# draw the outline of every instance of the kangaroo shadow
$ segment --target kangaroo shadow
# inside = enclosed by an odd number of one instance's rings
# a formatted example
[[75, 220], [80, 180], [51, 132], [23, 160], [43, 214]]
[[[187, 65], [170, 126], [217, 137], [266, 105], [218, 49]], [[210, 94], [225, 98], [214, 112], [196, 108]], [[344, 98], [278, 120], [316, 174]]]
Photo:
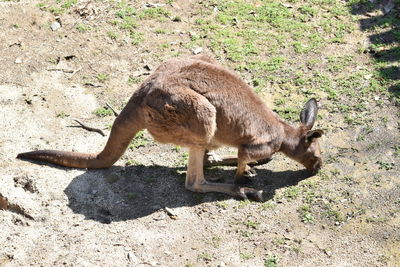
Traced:
[[[105, 170], [89, 170], [85, 173], [76, 177], [64, 190], [69, 200], [69, 206], [75, 213], [84, 215], [86, 219], [94, 220], [103, 223], [110, 223], [114, 221], [122, 221], [144, 217], [152, 214], [166, 207], [171, 208], [190, 207], [205, 203], [231, 199], [231, 196], [218, 193], [196, 193], [186, 190], [184, 186], [185, 176], [185, 168], [175, 168], [155, 165], [150, 166], [136, 165], [138, 166], [121, 167], [115, 166]], [[310, 174], [305, 170], [276, 172], [258, 169], [258, 174], [250, 186], [264, 191], [264, 200], [270, 200], [274, 195], [276, 189], [297, 184], [301, 180], [308, 178]], [[220, 168], [205, 169], [205, 176], [219, 178], [223, 182], [233, 182], [234, 170], [228, 170]]]

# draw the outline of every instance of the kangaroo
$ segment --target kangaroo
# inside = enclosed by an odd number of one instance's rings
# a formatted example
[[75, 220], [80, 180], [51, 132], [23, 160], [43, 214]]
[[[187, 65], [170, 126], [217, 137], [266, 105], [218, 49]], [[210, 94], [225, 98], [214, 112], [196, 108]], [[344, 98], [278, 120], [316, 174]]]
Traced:
[[[315, 99], [308, 100], [300, 114], [300, 127], [294, 127], [281, 120], [278, 115], [268, 108], [250, 87], [239, 76], [217, 64], [212, 58], [204, 55], [199, 55], [181, 59], [171, 59], [160, 65], [139, 87], [114, 122], [109, 138], [103, 150], [98, 153], [84, 153], [49, 150], [34, 151], [18, 154], [17, 158], [35, 160], [76, 168], [106, 168], [112, 166], [122, 155], [138, 131], [146, 128], [157, 142], [175, 144], [189, 149], [189, 157], [185, 185], [187, 189], [196, 192], [218, 192], [225, 193], [237, 198], [262, 201], [262, 191], [239, 185], [249, 181], [247, 175], [253, 171], [249, 165], [254, 161], [269, 159], [275, 152], [280, 152], [302, 164], [312, 173], [316, 173], [322, 166], [319, 138], [323, 135], [323, 130], [312, 130], [317, 114], [318, 107]], [[218, 165], [237, 163], [237, 168], [234, 184], [217, 183], [205, 180], [203, 172], [206, 152], [222, 146], [229, 146], [238, 148], [237, 158], [222, 158]]]

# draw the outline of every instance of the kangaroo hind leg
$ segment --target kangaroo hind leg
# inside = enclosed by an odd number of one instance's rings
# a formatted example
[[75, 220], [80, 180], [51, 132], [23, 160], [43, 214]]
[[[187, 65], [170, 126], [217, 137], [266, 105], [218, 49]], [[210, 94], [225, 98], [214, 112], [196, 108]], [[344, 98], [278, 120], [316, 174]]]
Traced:
[[203, 164], [205, 149], [197, 148], [190, 148], [189, 153], [189, 160], [187, 172], [185, 185], [187, 189], [195, 192], [199, 192], [203, 193], [208, 192], [218, 192], [228, 194], [234, 197], [241, 199], [251, 199], [257, 201], [262, 201], [262, 191], [251, 188], [245, 187], [241, 187], [237, 185], [220, 183], [209, 182], [204, 179]]

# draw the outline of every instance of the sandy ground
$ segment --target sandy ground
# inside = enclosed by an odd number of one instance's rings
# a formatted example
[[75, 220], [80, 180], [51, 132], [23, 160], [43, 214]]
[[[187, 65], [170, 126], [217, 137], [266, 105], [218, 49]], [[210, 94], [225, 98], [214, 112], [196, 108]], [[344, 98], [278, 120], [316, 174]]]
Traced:
[[[355, 134], [362, 132], [362, 128], [346, 129], [328, 127], [322, 146], [327, 163], [323, 173], [311, 178], [301, 166], [278, 154], [271, 163], [257, 167], [258, 175], [252, 186], [265, 190], [265, 203], [242, 202], [220, 194], [195, 194], [184, 190], [184, 152], [169, 145], [158, 145], [149, 139], [145, 146], [127, 152], [113, 167], [105, 170], [82, 170], [43, 165], [17, 160], [16, 155], [21, 152], [49, 148], [71, 151], [94, 152], [102, 149], [107, 137], [72, 126], [75, 117], [94, 127], [106, 129], [113, 120], [112, 115], [101, 119], [92, 113], [110, 99], [120, 108], [135, 88], [121, 86], [120, 78], [142, 65], [138, 55], [130, 53], [128, 48], [105, 42], [102, 49], [108, 51], [108, 56], [95, 51], [101, 42], [85, 41], [78, 36], [57, 34], [41, 26], [53, 19], [50, 15], [41, 11], [30, 0], [17, 3], [0, 2], [0, 130], [0, 266], [263, 266], [277, 257], [279, 266], [400, 266], [400, 192], [398, 160], [391, 149], [399, 139], [397, 107], [385, 105], [375, 112], [388, 114], [389, 120], [383, 127], [377, 118], [374, 122], [374, 130], [365, 141], [354, 144]], [[90, 75], [90, 69], [106, 65], [114, 75], [113, 82], [102, 88], [85, 87], [85, 75]], [[318, 202], [314, 223], [306, 223], [298, 216], [301, 205], [310, 196]], [[205, 175], [216, 176], [231, 183], [235, 169], [226, 167], [207, 170]], [[67, 60], [66, 56], [79, 54], [74, 47], [84, 44], [86, 48], [79, 56], [79, 62]], [[62, 58], [55, 67], [63, 70], [58, 72], [48, 60], [55, 56]], [[300, 197], [292, 198], [289, 193], [292, 188], [299, 190]], [[65, 70], [78, 70], [80, 65], [83, 69], [74, 76]], [[393, 163], [385, 169], [377, 161]], [[63, 28], [69, 28], [67, 15]], [[26, 17], [16, 16], [21, 11]], [[335, 211], [326, 208], [334, 205]], [[340, 219], [335, 210], [344, 216]], [[12, 27], [17, 22], [20, 28]], [[336, 118], [329, 118], [329, 124]]]

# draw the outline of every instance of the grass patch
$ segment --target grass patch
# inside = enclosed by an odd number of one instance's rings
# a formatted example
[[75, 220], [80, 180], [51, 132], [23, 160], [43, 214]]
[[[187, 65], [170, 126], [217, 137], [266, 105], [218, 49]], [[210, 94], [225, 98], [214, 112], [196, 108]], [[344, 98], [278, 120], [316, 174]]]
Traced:
[[145, 133], [147, 132], [144, 130], [142, 130], [138, 132], [135, 137], [131, 142], [128, 147], [130, 150], [145, 146], [150, 143], [150, 139], [146, 137]]
[[293, 200], [298, 198], [300, 193], [301, 192], [299, 187], [295, 186], [290, 186], [285, 190], [283, 194], [286, 199]]
[[42, 10], [47, 11], [51, 13], [56, 16], [62, 15], [62, 14], [66, 12], [77, 4], [78, 0], [49, 0], [47, 1], [43, 1], [38, 3], [37, 6]]
[[300, 217], [301, 221], [305, 223], [310, 223], [314, 222], [315, 219], [312, 213], [310, 205], [302, 205], [298, 210]]
[[109, 79], [109, 75], [104, 73], [99, 73], [98, 75], [97, 73], [96, 79], [100, 82], [104, 82]]
[[113, 115], [113, 111], [112, 110], [105, 107], [102, 107], [97, 109], [94, 111], [94, 115], [95, 114], [100, 117], [112, 116]]
[[265, 258], [264, 265], [264, 267], [276, 267], [278, 266], [279, 258], [277, 255], [273, 254], [272, 254], [268, 256], [266, 260]]

